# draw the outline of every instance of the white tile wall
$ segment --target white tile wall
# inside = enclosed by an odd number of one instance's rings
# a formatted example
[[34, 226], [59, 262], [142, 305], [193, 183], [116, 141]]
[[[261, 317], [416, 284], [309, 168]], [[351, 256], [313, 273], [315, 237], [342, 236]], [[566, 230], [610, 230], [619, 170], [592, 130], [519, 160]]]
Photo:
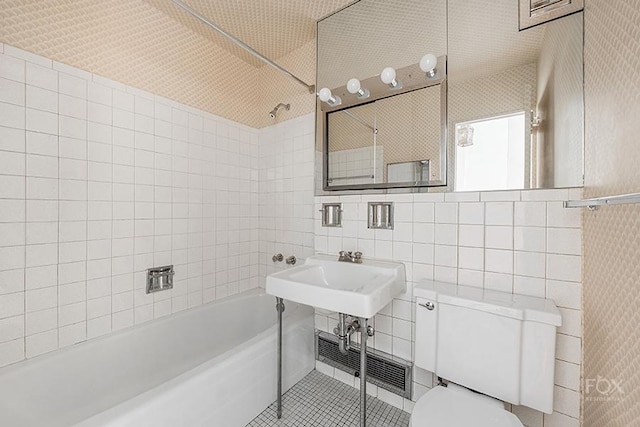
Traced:
[[[258, 286], [258, 197], [258, 131], [21, 50], [5, 46], [0, 57], [0, 366], [5, 365]], [[145, 268], [174, 263], [176, 272], [174, 289], [153, 295], [145, 295]], [[308, 248], [312, 248], [310, 213]]]
[[[563, 326], [559, 328], [556, 361], [555, 413], [550, 416], [525, 408], [512, 408], [526, 426], [556, 425], [566, 419], [570, 426], [577, 423], [579, 416], [581, 345], [581, 225], [579, 211], [562, 209], [562, 200], [580, 197], [580, 190], [558, 190], [517, 191], [485, 193], [323, 196], [315, 198], [315, 211], [319, 210], [322, 202], [339, 201], [343, 203], [345, 223], [343, 228], [321, 228], [319, 213], [315, 217], [315, 252], [334, 254], [341, 250], [363, 251], [365, 257], [391, 259], [405, 262], [409, 284], [407, 293], [394, 301], [374, 318], [376, 333], [372, 341], [375, 348], [409, 360], [413, 360], [413, 338], [415, 334], [415, 313], [412, 302], [412, 285], [422, 279], [433, 279], [520, 294], [551, 298], [555, 300], [563, 316]], [[396, 221], [394, 231], [369, 230], [366, 226], [366, 202], [375, 199], [395, 202]], [[434, 384], [430, 373], [417, 369], [414, 381], [414, 399], [418, 398]], [[337, 320], [337, 315], [317, 311], [316, 327], [330, 333]], [[405, 400], [394, 403], [410, 410], [414, 403]]]
[[315, 119], [313, 115], [308, 115], [263, 129], [259, 137], [259, 148], [260, 170], [256, 171], [257, 179], [256, 190], [259, 194], [260, 217], [259, 221], [260, 261], [259, 275], [263, 281], [267, 274], [286, 267], [285, 262], [277, 263], [272, 262], [272, 256], [277, 253], [282, 253], [285, 258], [294, 255], [301, 264], [306, 257], [313, 254], [313, 245], [314, 215], [313, 211], [314, 189]]

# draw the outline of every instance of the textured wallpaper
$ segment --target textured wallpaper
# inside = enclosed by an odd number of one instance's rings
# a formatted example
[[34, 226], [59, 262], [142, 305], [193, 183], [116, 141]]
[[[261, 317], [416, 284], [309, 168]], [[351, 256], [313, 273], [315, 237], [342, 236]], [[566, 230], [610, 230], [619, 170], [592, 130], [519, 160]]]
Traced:
[[[278, 121], [311, 113], [314, 108], [314, 97], [303, 87], [269, 67], [238, 51], [236, 47], [173, 6], [168, 1], [116, 0], [103, 1], [87, 0], [2, 0], [0, 10], [0, 41], [37, 54], [206, 111], [254, 127], [263, 127], [275, 123], [268, 118], [268, 112], [279, 102], [292, 103], [291, 110], [278, 116]], [[314, 6], [298, 0], [280, 1], [278, 7], [286, 10], [277, 21], [275, 13], [262, 15], [264, 26], [246, 25], [254, 21], [239, 13], [232, 19], [226, 9], [216, 16], [212, 7], [197, 3], [192, 6], [219, 19], [217, 23], [238, 31], [237, 35], [259, 46], [267, 55], [308, 83], [313, 84], [315, 80], [315, 15], [320, 16], [343, 4], [346, 0], [335, 0]], [[261, 10], [244, 0], [243, 8]], [[286, 48], [267, 48], [280, 43]], [[296, 33], [301, 38], [293, 40]]]
[[[589, 427], [640, 427], [640, 206], [636, 205], [603, 207], [594, 212], [583, 211], [584, 299], [584, 342], [583, 425]], [[640, 145], [637, 138], [640, 133], [640, 19], [640, 0], [587, 0], [585, 7], [585, 89], [586, 120], [585, 139], [586, 173], [585, 197], [593, 197], [640, 192]]]

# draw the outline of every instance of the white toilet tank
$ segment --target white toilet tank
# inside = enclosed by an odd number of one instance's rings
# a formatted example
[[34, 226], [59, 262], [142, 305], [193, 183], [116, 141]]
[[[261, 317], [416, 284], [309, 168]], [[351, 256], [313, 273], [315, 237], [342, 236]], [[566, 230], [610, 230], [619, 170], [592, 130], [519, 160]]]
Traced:
[[415, 352], [415, 365], [432, 372], [445, 379], [513, 404], [526, 406], [548, 413], [553, 412], [553, 400], [556, 330], [561, 324], [561, 316], [553, 301], [549, 300], [439, 282], [422, 281], [413, 288], [416, 299]]

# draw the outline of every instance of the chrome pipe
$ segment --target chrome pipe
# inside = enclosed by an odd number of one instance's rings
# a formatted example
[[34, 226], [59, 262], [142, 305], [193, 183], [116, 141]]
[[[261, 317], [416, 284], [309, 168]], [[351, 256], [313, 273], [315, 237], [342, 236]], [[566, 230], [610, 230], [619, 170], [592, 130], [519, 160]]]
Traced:
[[366, 397], [367, 363], [367, 358], [366, 351], [367, 353], [368, 323], [368, 319], [364, 318], [360, 318], [361, 324], [360, 330], [361, 334], [360, 363], [360, 423], [361, 427], [366, 427]]
[[350, 347], [350, 326], [347, 325], [347, 315], [343, 313], [339, 313], [339, 321], [337, 326], [334, 330], [335, 334], [338, 338], [339, 349], [341, 353], [346, 355]]
[[278, 314], [278, 322], [277, 365], [277, 417], [279, 420], [282, 416], [282, 315], [285, 309], [285, 306], [282, 298], [276, 297], [276, 307]]
[[258, 52], [214, 23], [205, 18], [196, 11], [181, 1], [177, 0], [169, 0], [174, 4], [204, 24], [225, 37], [238, 46], [259, 59], [277, 70], [283, 74], [291, 78], [304, 87], [311, 93], [315, 93], [315, 85], [309, 85], [299, 78], [284, 68]]

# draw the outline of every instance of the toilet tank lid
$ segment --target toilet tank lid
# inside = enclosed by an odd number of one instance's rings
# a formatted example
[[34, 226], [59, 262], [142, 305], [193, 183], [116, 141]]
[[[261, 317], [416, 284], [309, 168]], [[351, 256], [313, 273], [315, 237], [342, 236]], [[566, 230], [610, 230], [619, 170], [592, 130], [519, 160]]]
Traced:
[[414, 284], [414, 296], [452, 305], [470, 308], [516, 319], [548, 324], [558, 326], [562, 325], [562, 318], [553, 300], [530, 296], [520, 295], [449, 283], [429, 280], [424, 280]]

